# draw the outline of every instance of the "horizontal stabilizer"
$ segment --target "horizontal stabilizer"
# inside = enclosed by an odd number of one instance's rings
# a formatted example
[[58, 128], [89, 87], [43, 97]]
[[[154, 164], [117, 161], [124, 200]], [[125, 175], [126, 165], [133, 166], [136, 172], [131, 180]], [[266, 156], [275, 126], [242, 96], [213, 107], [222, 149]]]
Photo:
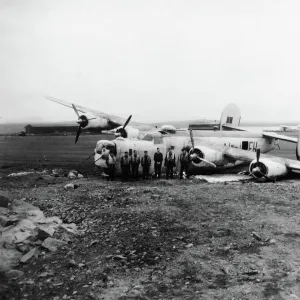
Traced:
[[231, 125], [227, 124], [223, 124], [222, 127], [223, 129], [237, 131], [247, 131], [247, 130], [240, 127], [235, 127]]

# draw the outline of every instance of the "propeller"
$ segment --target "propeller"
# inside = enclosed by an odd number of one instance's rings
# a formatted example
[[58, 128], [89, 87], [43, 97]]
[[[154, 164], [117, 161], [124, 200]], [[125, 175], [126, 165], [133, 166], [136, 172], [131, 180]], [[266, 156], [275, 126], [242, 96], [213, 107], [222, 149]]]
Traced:
[[260, 157], [260, 148], [257, 148], [256, 151], [256, 165], [253, 169], [251, 173], [248, 175], [251, 175], [255, 177], [257, 177], [261, 176], [267, 179], [272, 182], [276, 182], [276, 180], [271, 178], [262, 172], [259, 159]]
[[130, 121], [132, 117], [132, 115], [130, 115], [124, 124], [122, 128], [119, 128], [116, 132], [116, 133], [120, 133], [120, 134], [123, 138], [127, 138], [127, 133], [125, 129], [125, 128], [128, 124]]
[[75, 140], [75, 144], [76, 144], [82, 131], [82, 128], [85, 128], [88, 124], [90, 119], [91, 120], [95, 119], [97, 118], [92, 118], [88, 119], [85, 115], [81, 115], [80, 117], [78, 110], [74, 104], [72, 104], [73, 109], [78, 117], [77, 123], [79, 124], [77, 131]]
[[77, 143], [79, 136], [81, 133], [81, 126], [80, 124], [77, 130], [75, 141], [75, 145]]
[[213, 163], [209, 161], [198, 155], [197, 151], [195, 151], [194, 140], [192, 129], [190, 129], [190, 138], [192, 146], [192, 150], [193, 152], [191, 156], [192, 163], [194, 161], [192, 160], [196, 158], [207, 163], [208, 164], [209, 164], [216, 168], [216, 165]]

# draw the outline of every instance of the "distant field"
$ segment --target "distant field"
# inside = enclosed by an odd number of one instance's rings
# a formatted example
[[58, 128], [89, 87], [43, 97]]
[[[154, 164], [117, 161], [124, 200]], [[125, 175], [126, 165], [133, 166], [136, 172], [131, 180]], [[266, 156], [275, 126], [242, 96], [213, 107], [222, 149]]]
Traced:
[[[75, 167], [86, 158], [92, 154], [98, 140], [103, 139], [111, 140], [115, 137], [111, 135], [82, 135], [76, 145], [74, 143], [74, 136], [28, 136], [24, 137], [14, 136], [0, 136], [0, 168], [23, 166], [37, 167], [42, 165], [42, 164], [54, 166], [64, 166]], [[279, 142], [280, 150], [273, 150], [270, 154], [292, 159], [296, 159], [295, 150], [296, 144], [284, 142]], [[93, 165], [93, 161], [91, 158], [84, 166], [91, 169]]]
[[[4, 167], [22, 165], [39, 166], [43, 164], [54, 166], [62, 166], [64, 165], [75, 166], [93, 153], [97, 140], [104, 139], [110, 140], [115, 137], [111, 135], [102, 135], [96, 136], [94, 135], [90, 136], [84, 135], [80, 137], [79, 141], [75, 146], [74, 142], [75, 136], [28, 136], [24, 137], [14, 136], [4, 136], [0, 137], [0, 167]], [[85, 164], [92, 166], [92, 159]]]

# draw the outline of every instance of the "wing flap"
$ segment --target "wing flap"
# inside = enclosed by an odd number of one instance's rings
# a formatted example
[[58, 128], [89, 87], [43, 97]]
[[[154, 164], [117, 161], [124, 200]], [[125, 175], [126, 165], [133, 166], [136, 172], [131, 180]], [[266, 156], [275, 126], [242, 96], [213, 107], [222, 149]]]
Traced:
[[247, 162], [251, 163], [249, 162], [253, 161], [256, 157], [256, 152], [253, 152], [235, 148], [228, 148], [223, 151], [224, 158], [225, 156], [227, 159], [237, 161], [237, 160]]

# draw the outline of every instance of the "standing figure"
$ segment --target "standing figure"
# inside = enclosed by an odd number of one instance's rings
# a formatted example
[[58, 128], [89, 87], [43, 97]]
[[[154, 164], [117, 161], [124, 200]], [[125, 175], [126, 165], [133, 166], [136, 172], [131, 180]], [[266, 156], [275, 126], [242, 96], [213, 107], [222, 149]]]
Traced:
[[151, 159], [148, 155], [147, 151], [144, 151], [144, 155], [141, 160], [141, 164], [143, 169], [143, 179], [148, 179], [149, 175], [149, 172], [151, 164]]
[[111, 179], [113, 181], [115, 177], [115, 172], [116, 168], [115, 163], [116, 165], [116, 158], [114, 154], [113, 153], [109, 153], [108, 158], [107, 156], [107, 160], [106, 162], [108, 166], [108, 175], [107, 180]]
[[157, 148], [157, 152], [154, 155], [154, 164], [155, 174], [155, 178], [160, 178], [161, 176], [161, 171], [163, 159], [163, 154], [161, 153], [159, 148]]
[[169, 178], [173, 179], [173, 168], [176, 166], [175, 155], [170, 148], [166, 155], [165, 160], [165, 167], [167, 168], [166, 173], [166, 179], [170, 179]]
[[132, 178], [138, 180], [138, 171], [140, 162], [140, 158], [139, 155], [138, 155], [136, 150], [134, 150], [133, 154], [134, 155], [130, 157], [130, 161], [132, 172]]
[[183, 172], [185, 171], [187, 179], [188, 178], [189, 178], [188, 170], [189, 156], [189, 155], [186, 148], [184, 148], [183, 147], [182, 152], [179, 157], [180, 165], [180, 179], [184, 178], [183, 177]]
[[122, 176], [124, 181], [128, 181], [129, 176], [130, 172], [130, 160], [128, 155], [128, 151], [125, 151], [125, 155], [121, 157], [121, 164]]

